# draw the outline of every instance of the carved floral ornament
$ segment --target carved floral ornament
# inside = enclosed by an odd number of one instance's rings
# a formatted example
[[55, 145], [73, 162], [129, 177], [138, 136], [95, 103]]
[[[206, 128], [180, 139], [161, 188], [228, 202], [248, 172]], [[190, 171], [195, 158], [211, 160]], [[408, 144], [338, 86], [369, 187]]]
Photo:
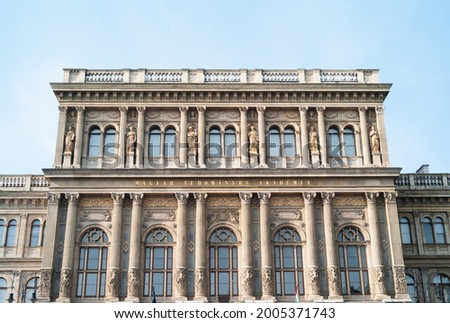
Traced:
[[339, 220], [364, 220], [365, 218], [365, 214], [363, 209], [336, 209], [335, 212], [335, 218]]
[[214, 210], [216, 211], [211, 211], [207, 213], [208, 226], [210, 226], [218, 222], [227, 222], [232, 223], [236, 225], [239, 225], [239, 210]]
[[147, 210], [145, 213], [144, 220], [147, 221], [159, 221], [157, 220], [164, 221], [173, 221], [176, 219], [176, 215], [175, 211], [171, 210]]

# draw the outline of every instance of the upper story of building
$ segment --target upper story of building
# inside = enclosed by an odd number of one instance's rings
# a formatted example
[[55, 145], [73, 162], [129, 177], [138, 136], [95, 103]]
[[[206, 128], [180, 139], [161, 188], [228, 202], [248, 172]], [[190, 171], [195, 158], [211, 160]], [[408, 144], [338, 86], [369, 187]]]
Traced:
[[103, 70], [65, 69], [63, 83], [52, 83], [52, 88], [59, 103], [60, 112], [54, 168], [172, 168], [204, 168], [208, 169], [233, 168], [349, 168], [390, 166], [388, 153], [383, 104], [392, 84], [379, 83], [378, 70], [304, 70], [209, 70], [201, 69], [159, 70], [137, 69]]

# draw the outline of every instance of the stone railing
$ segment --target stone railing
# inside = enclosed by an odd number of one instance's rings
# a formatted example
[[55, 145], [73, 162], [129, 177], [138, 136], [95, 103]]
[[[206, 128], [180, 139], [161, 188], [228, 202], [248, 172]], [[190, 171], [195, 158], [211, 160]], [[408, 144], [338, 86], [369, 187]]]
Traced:
[[46, 190], [49, 185], [48, 180], [44, 176], [38, 175], [2, 175], [0, 178], [0, 191], [12, 190], [13, 191], [33, 191]]
[[71, 69], [64, 69], [64, 83], [316, 83], [364, 83], [368, 84], [375, 83], [379, 83], [379, 70], [375, 69], [363, 70], [322, 70], [318, 69], [270, 70], [264, 70], [260, 69], [250, 70], [244, 69], [234, 70], [180, 69], [176, 70], [172, 69], [163, 70], [143, 69], [125, 69], [103, 70]]
[[395, 181], [396, 188], [401, 190], [402, 189], [450, 189], [449, 184], [449, 174], [413, 174], [401, 174]]

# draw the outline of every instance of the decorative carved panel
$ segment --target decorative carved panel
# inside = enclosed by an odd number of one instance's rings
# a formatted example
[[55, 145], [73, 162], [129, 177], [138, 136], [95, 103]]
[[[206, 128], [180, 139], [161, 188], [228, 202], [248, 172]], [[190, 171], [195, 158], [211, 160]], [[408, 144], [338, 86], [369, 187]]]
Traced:
[[113, 202], [111, 198], [109, 197], [81, 197], [79, 202], [78, 205], [80, 207], [99, 207], [112, 208], [113, 206]]
[[270, 199], [270, 206], [273, 207], [283, 207], [290, 206], [303, 207], [304, 203], [303, 198], [300, 194], [283, 195], [279, 195], [273, 194], [271, 198]]
[[366, 205], [366, 201], [365, 197], [361, 195], [362, 196], [336, 196], [333, 202], [334, 207], [335, 206], [361, 206], [365, 207]]
[[364, 210], [360, 209], [348, 210], [350, 209], [336, 209], [335, 211], [335, 215], [336, 219], [341, 220], [364, 220], [365, 218]]
[[240, 207], [240, 201], [238, 196], [224, 196], [210, 195], [207, 200], [206, 203], [207, 207]]
[[176, 208], [177, 206], [177, 201], [175, 197], [175, 195], [162, 195], [156, 196], [152, 196], [144, 198], [144, 202], [143, 203], [144, 207], [171, 207]]

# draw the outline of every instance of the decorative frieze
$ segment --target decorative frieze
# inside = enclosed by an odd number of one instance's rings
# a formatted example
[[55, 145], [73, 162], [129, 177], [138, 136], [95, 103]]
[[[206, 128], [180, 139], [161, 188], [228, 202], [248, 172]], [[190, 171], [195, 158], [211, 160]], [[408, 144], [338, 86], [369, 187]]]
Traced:
[[79, 202], [78, 205], [80, 207], [91, 207], [112, 208], [113, 206], [113, 201], [111, 198], [105, 197], [83, 197], [85, 196], [81, 197]]
[[225, 222], [232, 223], [236, 225], [239, 225], [239, 210], [212, 210], [208, 212], [207, 216], [208, 226], [210, 226], [218, 222]]
[[303, 198], [300, 196], [296, 194], [285, 194], [281, 195], [277, 194], [273, 194], [270, 199], [270, 207], [300, 207], [298, 208], [303, 207], [304, 203]]
[[102, 211], [85, 211], [81, 212], [80, 221], [80, 222], [99, 221], [111, 221], [111, 214], [109, 210], [104, 210]]
[[335, 218], [338, 220], [364, 220], [365, 218], [365, 214], [363, 209], [336, 209], [334, 213], [335, 213]]
[[206, 203], [207, 207], [240, 207], [240, 201], [238, 197], [239, 196], [224, 196], [212, 195], [210, 196], [209, 196]]
[[160, 195], [156, 195], [148, 197], [144, 198], [143, 205], [146, 208], [165, 208], [167, 207], [175, 209], [177, 205], [177, 200], [175, 197], [166, 195], [167, 196]]
[[272, 212], [272, 219], [275, 220], [302, 220], [302, 212], [299, 210], [290, 210], [278, 209], [274, 209]]
[[366, 206], [366, 202], [365, 198], [361, 195], [349, 196], [339, 196], [339, 195], [335, 197], [333, 201], [333, 205], [336, 207], [343, 206], [360, 206], [364, 207]]
[[145, 212], [144, 221], [175, 221], [176, 217], [176, 213], [175, 210], [167, 210], [161, 209], [163, 210], [148, 210]]

